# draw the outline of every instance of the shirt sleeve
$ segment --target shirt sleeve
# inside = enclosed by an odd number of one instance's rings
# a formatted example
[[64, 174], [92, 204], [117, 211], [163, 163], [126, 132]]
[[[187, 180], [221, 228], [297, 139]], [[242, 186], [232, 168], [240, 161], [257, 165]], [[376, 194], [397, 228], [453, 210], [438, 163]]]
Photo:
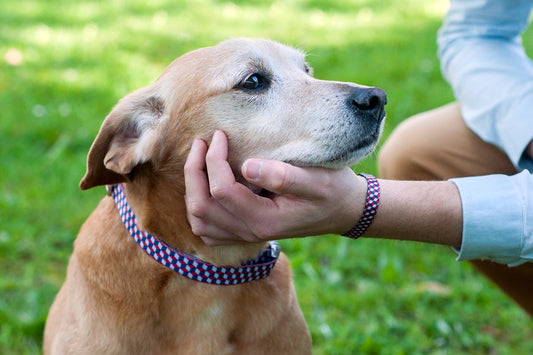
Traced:
[[443, 75], [450, 82], [457, 100], [461, 103], [462, 114], [467, 125], [471, 129], [484, 140], [501, 148], [519, 170], [526, 169], [533, 171], [533, 162], [530, 157], [524, 154], [524, 150], [533, 138], [533, 115], [531, 109], [533, 105], [533, 64], [526, 54], [521, 42], [521, 34], [527, 28], [530, 14], [533, 4], [532, 0], [453, 0], [438, 35], [439, 56]]
[[515, 176], [495, 175], [450, 179], [458, 188], [461, 198], [463, 213], [463, 230], [462, 243], [457, 260], [487, 259], [496, 262], [515, 266], [528, 261], [533, 261], [533, 175], [525, 170]]

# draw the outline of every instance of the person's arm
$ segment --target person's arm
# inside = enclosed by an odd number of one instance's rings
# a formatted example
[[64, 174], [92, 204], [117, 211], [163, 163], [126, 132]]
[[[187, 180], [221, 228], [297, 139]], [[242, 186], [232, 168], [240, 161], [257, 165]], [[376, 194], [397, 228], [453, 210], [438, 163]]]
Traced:
[[512, 266], [520, 264], [526, 261], [533, 261], [533, 175], [525, 170], [520, 173], [512, 176], [500, 175], [492, 175], [451, 179], [456, 185], [460, 191], [463, 209], [463, 240], [459, 252], [458, 260], [487, 259]]
[[533, 3], [531, 0], [491, 0], [487, 1], [471, 0], [452, 0], [449, 10], [438, 35], [439, 55], [443, 75], [448, 80], [461, 107], [461, 111], [467, 126], [484, 140], [501, 148], [517, 168], [533, 170], [533, 164], [531, 148], [527, 148], [533, 138], [533, 129], [531, 107], [533, 100], [533, 64], [524, 51], [521, 40], [521, 34], [527, 28]]
[[462, 229], [462, 212], [461, 199], [456, 186], [452, 182], [444, 181], [399, 181], [379, 179], [381, 190], [381, 200], [375, 219], [363, 236], [365, 237], [417, 241], [451, 246], [456, 248], [461, 245]]
[[[226, 160], [227, 144], [224, 133], [216, 132], [208, 152], [205, 142], [197, 140], [193, 145], [187, 163], [185, 172], [187, 193], [186, 199], [189, 219], [194, 233], [202, 237], [207, 244], [214, 245], [246, 240], [253, 241], [317, 235], [329, 233], [342, 234], [352, 228], [359, 218], [364, 206], [366, 194], [366, 181], [348, 168], [335, 171], [325, 169], [301, 168], [276, 161], [252, 159], [243, 164], [242, 174], [251, 183], [274, 193], [271, 198], [259, 196], [236, 181]], [[401, 239], [442, 244], [457, 247], [461, 245], [462, 218], [460, 197], [454, 184], [450, 182], [415, 182], [379, 180], [381, 185], [381, 200], [377, 215], [364, 236], [368, 237]]]
[[[209, 246], [244, 241], [255, 242], [293, 237], [302, 237], [329, 233], [343, 234], [352, 228], [358, 220], [364, 207], [367, 187], [364, 179], [357, 176], [348, 168], [335, 171], [324, 169], [295, 167], [278, 161], [250, 159], [242, 166], [242, 174], [251, 183], [272, 192], [273, 196], [261, 197], [236, 181], [226, 160], [227, 142], [223, 132], [216, 132], [209, 148], [202, 140], [196, 140], [189, 155], [185, 170], [188, 217], [194, 233], [200, 236]], [[533, 175], [527, 171], [513, 176], [494, 175], [462, 178], [439, 182], [379, 180], [381, 187], [381, 201], [373, 223], [363, 236], [435, 243], [460, 248], [459, 260], [486, 259], [511, 265], [533, 260]]]

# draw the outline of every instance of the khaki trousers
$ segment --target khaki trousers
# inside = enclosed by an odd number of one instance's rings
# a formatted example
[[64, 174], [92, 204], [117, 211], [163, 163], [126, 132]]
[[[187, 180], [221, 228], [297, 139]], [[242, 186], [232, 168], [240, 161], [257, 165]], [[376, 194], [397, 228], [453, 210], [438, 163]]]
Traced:
[[[518, 173], [507, 156], [497, 147], [483, 141], [465, 125], [461, 115], [458, 103], [452, 103], [445, 106], [411, 117], [398, 126], [385, 143], [379, 154], [378, 160], [380, 177], [385, 179], [408, 180], [445, 180], [455, 177], [473, 176], [495, 174], [505, 174], [510, 175]], [[526, 263], [516, 267], [512, 267], [488, 261], [471, 261], [475, 268], [489, 278], [531, 315], [533, 315], [533, 263]]]

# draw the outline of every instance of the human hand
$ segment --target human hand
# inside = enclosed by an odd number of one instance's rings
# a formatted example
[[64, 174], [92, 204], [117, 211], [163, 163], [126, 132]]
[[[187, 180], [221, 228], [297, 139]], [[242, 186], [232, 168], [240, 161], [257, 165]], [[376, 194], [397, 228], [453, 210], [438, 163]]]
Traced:
[[332, 170], [320, 168], [299, 168], [282, 162], [262, 159], [248, 159], [242, 166], [242, 174], [249, 183], [271, 192], [272, 196], [266, 197], [255, 194], [247, 187], [237, 182], [227, 161], [227, 140], [224, 132], [216, 131], [208, 149], [204, 141], [198, 139], [194, 141], [185, 166], [186, 197], [187, 215], [193, 231], [197, 235], [208, 245], [226, 244], [238, 241], [258, 242], [267, 240], [334, 233], [341, 234], [349, 230], [357, 221], [362, 211], [366, 193], [366, 181], [357, 175], [348, 167], [338, 170]]

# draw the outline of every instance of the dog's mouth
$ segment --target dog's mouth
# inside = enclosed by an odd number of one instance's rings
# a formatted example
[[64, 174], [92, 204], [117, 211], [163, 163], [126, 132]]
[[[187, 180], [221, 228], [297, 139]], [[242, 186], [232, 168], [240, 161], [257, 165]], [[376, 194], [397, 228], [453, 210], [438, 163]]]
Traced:
[[342, 150], [328, 159], [323, 162], [327, 165], [332, 165], [347, 166], [355, 164], [364, 158], [373, 151], [378, 141], [379, 137], [372, 136], [368, 138], [363, 140], [357, 144], [354, 148], [350, 149]]
[[366, 138], [357, 142], [354, 146], [341, 146], [334, 150], [323, 155], [312, 155], [294, 159], [286, 159], [284, 162], [301, 167], [316, 167], [334, 169], [338, 169], [355, 164], [370, 154], [374, 149], [379, 139], [379, 135], [371, 135]]
[[[331, 169], [339, 169], [356, 164], [358, 162], [367, 156], [374, 150], [380, 136], [377, 137], [369, 138], [359, 142], [356, 146], [350, 149], [339, 150], [323, 159], [317, 159], [320, 157], [315, 157], [315, 160], [301, 159], [290, 159], [282, 160], [286, 163], [300, 167], [311, 167]], [[263, 189], [254, 186], [251, 188], [253, 192], [261, 196], [269, 198], [273, 198], [276, 194], [270, 191]]]

